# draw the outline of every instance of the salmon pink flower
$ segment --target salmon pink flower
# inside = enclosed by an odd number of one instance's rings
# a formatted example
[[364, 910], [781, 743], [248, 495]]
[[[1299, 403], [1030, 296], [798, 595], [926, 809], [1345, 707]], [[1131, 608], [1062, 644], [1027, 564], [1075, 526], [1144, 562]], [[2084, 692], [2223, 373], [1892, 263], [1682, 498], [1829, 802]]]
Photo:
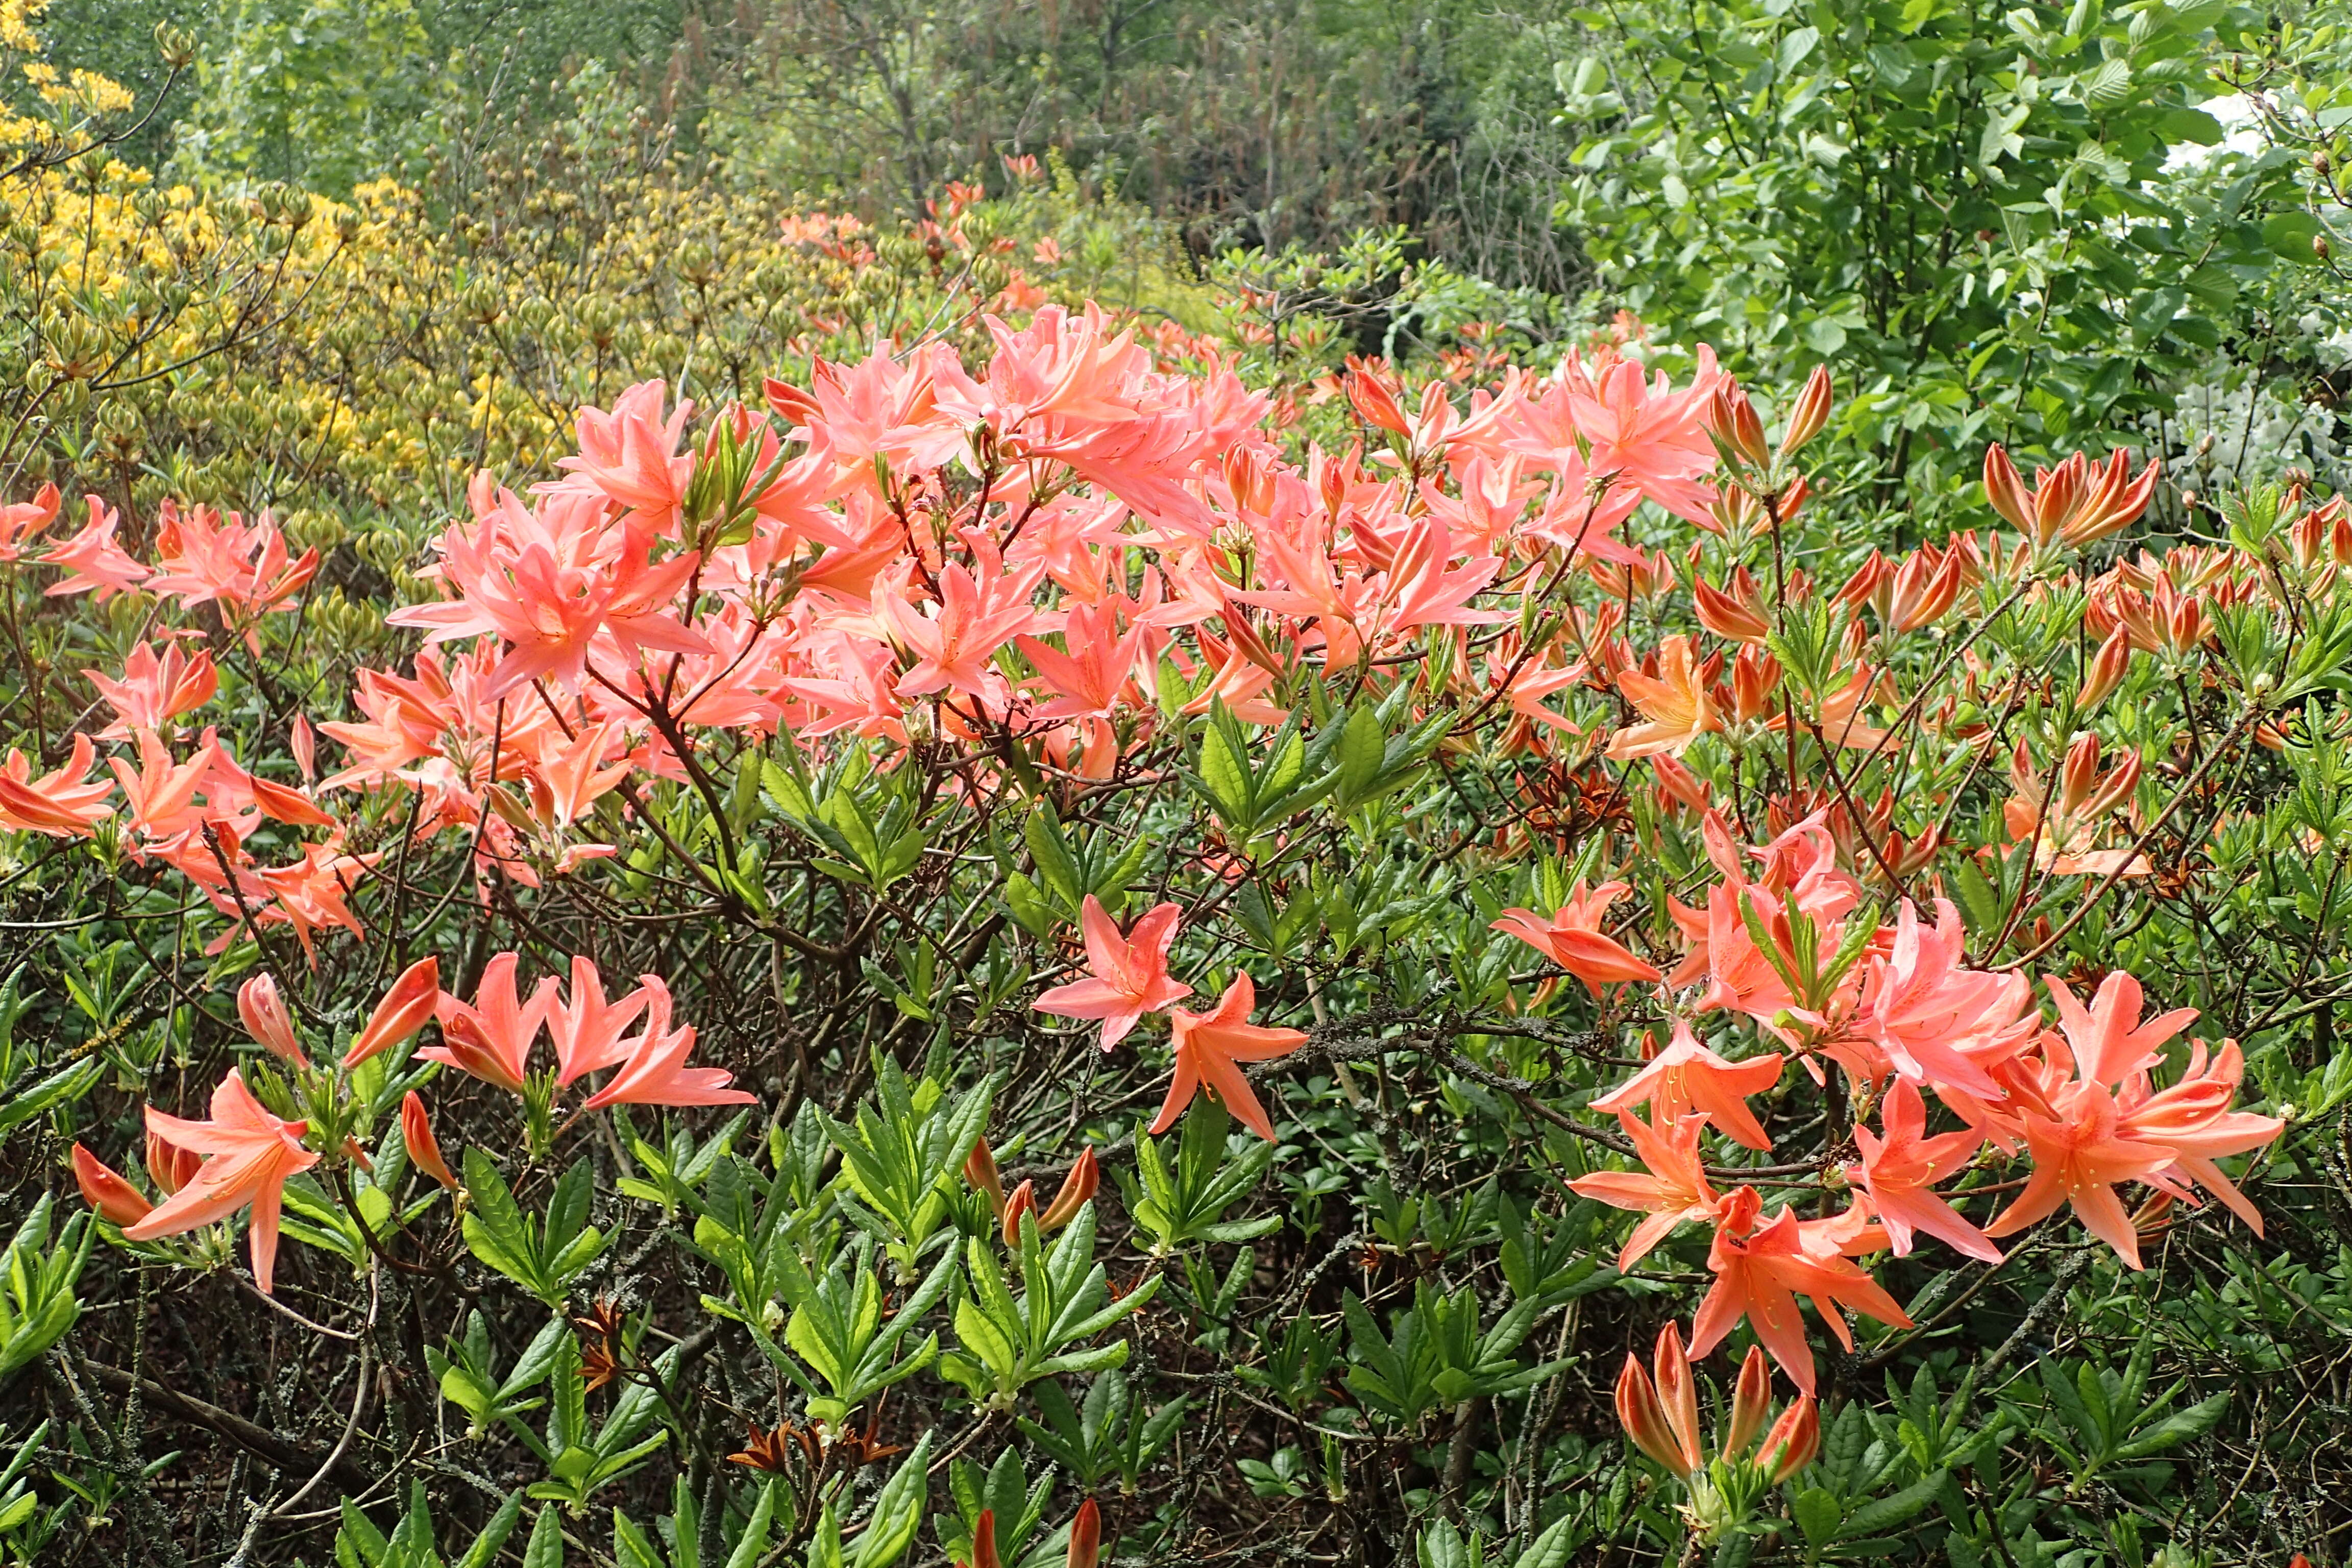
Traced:
[[301, 1146], [307, 1122], [283, 1121], [259, 1104], [233, 1068], [212, 1094], [209, 1121], [186, 1121], [147, 1108], [148, 1128], [174, 1146], [206, 1156], [186, 1184], [143, 1217], [123, 1229], [127, 1240], [152, 1240], [223, 1220], [242, 1208], [251, 1207], [247, 1244], [256, 1283], [263, 1293], [271, 1294], [284, 1183], [316, 1163], [319, 1156]]
[[497, 954], [486, 965], [470, 1005], [441, 992], [435, 1012], [442, 1026], [443, 1044], [417, 1051], [418, 1058], [442, 1062], [512, 1092], [522, 1092], [531, 1047], [553, 1006], [559, 984], [553, 975], [541, 978], [527, 1001], [519, 999], [515, 977], [520, 955], [511, 952]]
[[1657, 651], [1657, 673], [1654, 676], [1630, 668], [1617, 675], [1619, 688], [1643, 716], [1643, 721], [1620, 730], [1608, 745], [1608, 756], [1622, 760], [1664, 753], [1678, 756], [1701, 734], [1722, 729], [1722, 721], [1705, 674], [1696, 667], [1689, 639], [1678, 634], [1663, 638]]
[[156, 535], [157, 574], [144, 584], [147, 591], [178, 599], [184, 608], [217, 603], [225, 620], [246, 627], [247, 645], [258, 648], [253, 620], [271, 611], [293, 609], [288, 601], [316, 575], [321, 557], [315, 547], [290, 562], [283, 533], [267, 510], [249, 526], [241, 514], [198, 506], [184, 511], [168, 499], [161, 510]]
[[1246, 1021], [1255, 1004], [1255, 983], [1246, 973], [1236, 973], [1213, 1015], [1200, 1016], [1180, 1008], [1171, 1013], [1176, 1056], [1175, 1071], [1160, 1110], [1148, 1131], [1155, 1136], [1164, 1133], [1204, 1087], [1247, 1127], [1270, 1142], [1274, 1138], [1273, 1122], [1236, 1064], [1278, 1058], [1297, 1049], [1308, 1037], [1300, 1030], [1248, 1025]]
[[619, 1064], [628, 1056], [629, 1045], [622, 1038], [626, 1028], [645, 1009], [654, 993], [645, 984], [615, 1003], [607, 1004], [596, 965], [583, 955], [572, 958], [570, 983], [564, 1003], [549, 1011], [549, 1033], [557, 1056], [557, 1083], [566, 1086], [583, 1075]]
[[120, 515], [94, 495], [85, 497], [89, 517], [83, 529], [40, 557], [41, 563], [64, 569], [68, 575], [44, 591], [48, 597], [89, 592], [100, 604], [115, 594], [134, 591], [150, 574], [149, 569], [131, 556], [115, 542]]
[[1034, 1008], [1058, 1016], [1102, 1020], [1101, 1047], [1107, 1052], [1129, 1033], [1144, 1013], [1163, 1011], [1193, 993], [1191, 986], [1172, 980], [1168, 973], [1168, 952], [1176, 935], [1181, 910], [1178, 905], [1165, 901], [1140, 917], [1124, 936], [1096, 897], [1089, 892], [1082, 904], [1081, 925], [1093, 977], [1052, 988], [1038, 996]]
[[1746, 1103], [1746, 1098], [1773, 1087], [1780, 1076], [1784, 1058], [1777, 1052], [1733, 1062], [1717, 1055], [1698, 1040], [1686, 1019], [1677, 1019], [1669, 1046], [1622, 1086], [1590, 1102], [1592, 1110], [1620, 1113], [1650, 1102], [1655, 1120], [1679, 1118], [1695, 1110], [1705, 1113], [1725, 1135], [1749, 1148], [1769, 1152], [1772, 1144]]
[[569, 483], [581, 486], [639, 515], [656, 532], [673, 530], [693, 474], [693, 458], [678, 454], [679, 442], [694, 405], [683, 399], [665, 420], [666, 382], [657, 379], [631, 385], [615, 399], [611, 412], [583, 405], [575, 416], [579, 455], [559, 459], [557, 466], [575, 476]]
[[1837, 1308], [1847, 1307], [1898, 1327], [1913, 1326], [1901, 1307], [1860, 1268], [1838, 1254], [1835, 1239], [1817, 1227], [1838, 1222], [1814, 1222], [1814, 1227], [1802, 1226], [1792, 1209], [1783, 1207], [1759, 1227], [1762, 1201], [1752, 1188], [1741, 1187], [1725, 1198], [1708, 1262], [1717, 1278], [1696, 1314], [1691, 1347], [1693, 1355], [1705, 1355], [1745, 1317], [1767, 1351], [1808, 1396], [1816, 1391], [1815, 1363], [1806, 1340], [1796, 1296], [1809, 1296], [1842, 1344], [1851, 1352], [1853, 1339]]
[[1907, 899], [1900, 907], [1890, 950], [1866, 958], [1861, 1006], [1854, 1026], [1875, 1041], [1902, 1077], [1995, 1099], [2000, 1092], [1985, 1068], [2031, 1039], [2040, 1022], [2030, 1011], [2032, 982], [2024, 976], [1969, 970], [1964, 966], [1966, 931], [1953, 904], [1938, 897], [1935, 926], [1923, 925]]
[[0, 829], [35, 832], [57, 837], [89, 837], [97, 822], [110, 815], [105, 801], [115, 786], [110, 779], [89, 780], [96, 752], [88, 733], [77, 733], [67, 765], [37, 780], [31, 777], [29, 760], [22, 750], [12, 750], [5, 765], [0, 765]]
[[116, 712], [115, 721], [99, 733], [100, 740], [122, 741], [139, 730], [161, 730], [172, 719], [205, 705], [217, 692], [217, 673], [209, 652], [199, 648], [191, 658], [176, 641], [159, 658], [152, 642], [142, 641], [132, 650], [118, 680], [91, 668], [82, 672]]
[[1609, 906], [1630, 889], [1623, 881], [1610, 881], [1588, 891], [1580, 880], [1571, 889], [1568, 900], [1548, 922], [1525, 908], [1507, 908], [1490, 928], [1515, 935], [1584, 982], [1597, 1000], [1604, 984], [1658, 981], [1662, 973], [1601, 931], [1601, 926]]
[[15, 563], [56, 518], [60, 505], [60, 494], [55, 483], [43, 483], [31, 501], [0, 505], [0, 564]]
[[1926, 1105], [1915, 1083], [1898, 1077], [1882, 1104], [1883, 1137], [1860, 1125], [1853, 1131], [1864, 1159], [1845, 1169], [1848, 1179], [1868, 1194], [1872, 1212], [1886, 1232], [1895, 1256], [1906, 1256], [1913, 1249], [1915, 1230], [1940, 1238], [1966, 1255], [1995, 1263], [2004, 1255], [1931, 1188], [1967, 1163], [1982, 1144], [1982, 1134], [1974, 1129], [1926, 1137]]
[[1706, 1175], [1699, 1151], [1699, 1131], [1708, 1119], [1701, 1114], [1664, 1120], [1654, 1127], [1621, 1110], [1617, 1120], [1647, 1173], [1594, 1172], [1569, 1183], [1572, 1191], [1612, 1206], [1648, 1214], [1633, 1229], [1615, 1263], [1619, 1272], [1626, 1272], [1677, 1226], [1685, 1222], [1712, 1219], [1720, 1201]]
[[591, 1110], [619, 1103], [682, 1107], [755, 1102], [756, 1096], [729, 1087], [732, 1074], [717, 1068], [687, 1068], [683, 1063], [697, 1037], [693, 1026], [670, 1028], [671, 999], [667, 986], [656, 976], [645, 976], [641, 981], [647, 998], [645, 1026], [613, 1078], [583, 1103], [583, 1109]]

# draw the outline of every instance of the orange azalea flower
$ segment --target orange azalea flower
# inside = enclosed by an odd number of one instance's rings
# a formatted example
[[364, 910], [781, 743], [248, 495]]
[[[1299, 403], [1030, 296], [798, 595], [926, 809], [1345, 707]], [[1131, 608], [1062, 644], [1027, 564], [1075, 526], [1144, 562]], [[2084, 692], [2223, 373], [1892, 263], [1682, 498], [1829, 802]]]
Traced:
[[1610, 881], [1588, 891], [1580, 880], [1571, 889], [1569, 898], [1549, 922], [1525, 908], [1507, 908], [1490, 928], [1515, 935], [1584, 982], [1597, 999], [1604, 984], [1656, 981], [1662, 973], [1601, 931], [1601, 923], [1610, 905], [1630, 889], [1623, 881]]
[[1657, 674], [1652, 676], [1628, 668], [1617, 677], [1620, 689], [1643, 715], [1644, 721], [1621, 730], [1609, 743], [1608, 756], [1620, 760], [1664, 752], [1677, 755], [1701, 734], [1721, 729], [1722, 722], [1703, 671], [1696, 668], [1689, 638], [1675, 634], [1663, 639], [1657, 651]]
[[1269, 1142], [1274, 1139], [1273, 1122], [1236, 1064], [1278, 1058], [1302, 1046], [1308, 1037], [1300, 1030], [1254, 1026], [1245, 1022], [1255, 1003], [1254, 981], [1245, 973], [1236, 974], [1213, 1014], [1202, 1016], [1179, 1008], [1171, 1012], [1176, 1054], [1175, 1072], [1158, 1116], [1148, 1131], [1155, 1136], [1165, 1132], [1204, 1086], [1242, 1122]]
[[248, 1246], [257, 1286], [266, 1294], [271, 1293], [284, 1182], [316, 1163], [319, 1156], [301, 1146], [308, 1123], [284, 1121], [261, 1106], [233, 1068], [213, 1093], [209, 1121], [187, 1121], [148, 1108], [145, 1114], [150, 1130], [174, 1146], [207, 1156], [186, 1184], [147, 1215], [123, 1229], [128, 1240], [151, 1240], [212, 1224], [250, 1206]]
[[1181, 910], [1173, 902], [1162, 902], [1139, 919], [1129, 934], [1122, 935], [1097, 899], [1089, 892], [1082, 902], [1082, 930], [1093, 976], [1053, 988], [1041, 994], [1033, 1006], [1057, 1016], [1102, 1020], [1101, 1047], [1108, 1052], [1130, 1031], [1144, 1013], [1165, 1010], [1193, 993], [1190, 985], [1171, 980], [1168, 972], [1168, 952], [1176, 935]]

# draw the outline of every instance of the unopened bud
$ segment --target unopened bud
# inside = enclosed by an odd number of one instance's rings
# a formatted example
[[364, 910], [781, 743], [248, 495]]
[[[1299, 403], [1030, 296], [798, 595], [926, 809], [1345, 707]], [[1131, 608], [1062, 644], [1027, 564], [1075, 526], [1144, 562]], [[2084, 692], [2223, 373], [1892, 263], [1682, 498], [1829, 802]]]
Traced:
[[1719, 444], [1729, 453], [1758, 470], [1768, 467], [1769, 459], [1760, 420], [1746, 393], [1727, 379], [1717, 387], [1709, 405], [1708, 426]]
[[103, 1218], [118, 1226], [133, 1225], [150, 1213], [153, 1205], [119, 1173], [95, 1158], [79, 1141], [72, 1145], [71, 1159], [78, 1185], [86, 1202]]
[[1784, 1411], [1764, 1440], [1759, 1463], [1774, 1484], [1781, 1483], [1809, 1466], [1820, 1452], [1821, 1436], [1818, 1409], [1812, 1395], [1805, 1394]]
[[1001, 1218], [1005, 1209], [1005, 1194], [995, 1161], [987, 1140], [983, 1137], [977, 1141], [964, 1165], [965, 1178], [974, 1190], [985, 1194], [991, 1201], [992, 1213]]
[[237, 992], [237, 1006], [240, 1017], [252, 1038], [283, 1060], [299, 1068], [309, 1066], [274, 977], [264, 972], [247, 980]]
[[1739, 1372], [1732, 1404], [1729, 1423], [1722, 1439], [1722, 1453], [1728, 1459], [1743, 1454], [1765, 1426], [1769, 1414], [1770, 1392], [1770, 1366], [1760, 1346], [1751, 1346]]
[[1099, 1164], [1093, 1150], [1088, 1148], [1072, 1167], [1051, 1204], [1039, 1217], [1040, 1231], [1049, 1233], [1069, 1223], [1095, 1194], [1099, 1185]]
[[1833, 392], [1832, 382], [1826, 365], [1816, 365], [1791, 410], [1780, 447], [1781, 455], [1785, 458], [1792, 455], [1821, 432], [1825, 426], [1831, 410]]
[[424, 1102], [415, 1090], [407, 1092], [401, 1106], [400, 1117], [404, 1143], [411, 1163], [447, 1190], [454, 1192], [460, 1186], [439, 1147]]
[[2118, 624], [2097, 650], [2085, 671], [2078, 698], [2078, 705], [2086, 710], [2097, 706], [2120, 682], [2128, 670], [2133, 651], [2126, 628]]
[[1097, 1568], [1099, 1555], [1101, 1527], [1099, 1509], [1092, 1497], [1084, 1501], [1072, 1523], [1069, 1535], [1066, 1560], [1067, 1568]]
[[1615, 1411], [1629, 1439], [1644, 1454], [1684, 1479], [1696, 1468], [1682, 1453], [1668, 1425], [1650, 1377], [1636, 1356], [1628, 1356], [1615, 1388]]
[[1007, 1247], [1018, 1247], [1021, 1242], [1022, 1220], [1024, 1215], [1034, 1218], [1036, 1212], [1034, 1184], [1024, 1180], [1007, 1198], [1002, 1214], [1002, 1237]]

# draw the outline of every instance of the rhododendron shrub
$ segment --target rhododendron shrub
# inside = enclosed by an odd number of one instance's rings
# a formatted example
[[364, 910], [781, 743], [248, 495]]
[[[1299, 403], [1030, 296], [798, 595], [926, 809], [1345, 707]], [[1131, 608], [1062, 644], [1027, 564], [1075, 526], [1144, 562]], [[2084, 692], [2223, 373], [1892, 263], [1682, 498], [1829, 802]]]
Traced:
[[322, 563], [261, 515], [184, 504], [127, 521], [100, 497], [23, 497], [4, 567], [11, 616], [72, 616], [79, 662], [15, 665], [0, 809], [8, 926], [27, 949], [0, 1009], [11, 1168], [50, 1205], [25, 1236], [5, 1348], [44, 1419], [107, 1466], [110, 1502], [28, 1481], [0, 1537], [36, 1557], [84, 1529], [121, 1548], [358, 1560], [719, 1562], [1189, 1560], [1292, 1552], [1356, 1560], [2029, 1561], [2063, 1538], [2137, 1563], [2284, 1507], [2277, 1477], [2180, 1507], [2212, 1454], [2305, 1453], [2324, 1436], [2273, 1402], [2336, 1342], [2337, 1132], [2352, 1081], [2334, 1050], [2352, 535], [2341, 501], [2290, 490], [2234, 497], [2197, 540], [2143, 531], [2156, 473], [2118, 448], [2024, 474], [1990, 445], [1976, 529], [1923, 542], [1811, 479], [1803, 452], [1842, 413], [1825, 374], [1767, 413], [1700, 348], [1673, 371], [1608, 345], [1466, 391], [1354, 363], [1342, 441], [1303, 442], [1236, 368], [1089, 308], [991, 321], [985, 355], [914, 341], [706, 408], [655, 380], [575, 415], [573, 450], [543, 472], [481, 472], [382, 618], [412, 640], [389, 665], [320, 646], [302, 613]]

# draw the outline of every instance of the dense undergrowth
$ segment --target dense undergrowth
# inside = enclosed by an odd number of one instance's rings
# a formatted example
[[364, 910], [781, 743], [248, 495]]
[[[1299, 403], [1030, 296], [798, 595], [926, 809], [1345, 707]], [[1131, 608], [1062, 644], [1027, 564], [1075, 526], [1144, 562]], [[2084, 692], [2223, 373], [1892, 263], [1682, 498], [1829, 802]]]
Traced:
[[[1557, 84], [1576, 170], [1559, 212], [1606, 287], [1572, 301], [1473, 277], [1413, 231], [1202, 256], [1179, 211], [1006, 136], [908, 210], [772, 194], [593, 64], [541, 122], [331, 195], [166, 162], [121, 89], [51, 67], [27, 6], [0, 6], [0, 41], [29, 88], [5, 131], [0, 363], [0, 1153], [10, 1246], [0, 1293], [0, 1551], [25, 1563], [793, 1564], [1192, 1563], [2210, 1564], [2342, 1557], [2352, 1218], [2345, 855], [2352, 847], [2352, 549], [2329, 387], [2340, 125], [2326, 27], [2163, 6], [1994, 22], [1921, 4], [1884, 16], [1723, 11], [1722, 49], [1586, 17]], [[1928, 252], [1896, 245], [1860, 144], [1939, 146], [1947, 121], [1984, 132], [1967, 167], [1911, 169], [1899, 199], [1958, 225]], [[2230, 86], [2259, 91], [2264, 142], [2184, 162]], [[158, 92], [217, 63], [169, 28]]]

